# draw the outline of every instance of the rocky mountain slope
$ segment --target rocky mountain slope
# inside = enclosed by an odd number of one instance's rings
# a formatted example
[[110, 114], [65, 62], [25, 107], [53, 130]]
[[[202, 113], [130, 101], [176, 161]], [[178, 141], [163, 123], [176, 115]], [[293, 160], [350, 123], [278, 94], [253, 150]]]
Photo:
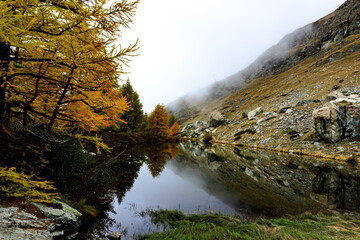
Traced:
[[[269, 49], [252, 64], [241, 72], [211, 87], [211, 91], [201, 99], [189, 96], [167, 106], [168, 110], [178, 118], [183, 127], [187, 125], [188, 136], [194, 137], [204, 135], [206, 131], [211, 134], [215, 140], [267, 148], [293, 150], [302, 152], [307, 151], [319, 155], [356, 154], [358, 146], [356, 139], [329, 144], [325, 142], [314, 129], [315, 123], [312, 115], [315, 109], [321, 107], [334, 98], [327, 98], [328, 94], [347, 96], [357, 99], [360, 89], [360, 0], [348, 0], [333, 13], [286, 36], [276, 45]], [[209, 126], [209, 115], [215, 111], [221, 112], [225, 120], [219, 126]], [[254, 116], [248, 117], [249, 113], [257, 108], [261, 108]], [[345, 109], [354, 109], [353, 105], [349, 106]]]
[[[244, 81], [264, 77], [281, 73], [291, 68], [307, 58], [315, 55], [332, 45], [341, 41], [345, 38], [351, 35], [355, 35], [360, 33], [360, 2], [355, 0], [348, 0], [334, 12], [313, 23], [308, 25], [293, 32], [284, 37], [280, 42], [269, 49], [264, 53], [253, 63], [245, 69], [234, 75], [203, 90], [204, 94], [197, 92], [186, 96], [168, 105], [169, 110], [174, 112], [180, 117], [188, 118], [199, 110], [199, 107], [205, 105], [210, 100], [217, 100], [223, 98], [247, 85]], [[339, 58], [338, 53], [330, 59]], [[190, 111], [190, 114], [185, 113]]]

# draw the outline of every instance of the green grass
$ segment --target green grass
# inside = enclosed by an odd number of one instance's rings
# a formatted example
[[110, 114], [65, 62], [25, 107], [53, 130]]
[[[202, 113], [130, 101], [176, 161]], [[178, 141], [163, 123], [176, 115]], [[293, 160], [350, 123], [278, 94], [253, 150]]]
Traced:
[[360, 239], [360, 220], [348, 218], [339, 215], [335, 216], [304, 214], [299, 216], [286, 218], [272, 219], [241, 220], [236, 217], [217, 214], [209, 215], [194, 215], [186, 216], [182, 213], [178, 211], [159, 210], [150, 213], [153, 222], [165, 224], [171, 228], [170, 230], [160, 233], [142, 236], [141, 239], [197, 239], [201, 240], [224, 239], [257, 239], [261, 240], [284, 239], [300, 239], [304, 240], [313, 239], [321, 240], [340, 239]]

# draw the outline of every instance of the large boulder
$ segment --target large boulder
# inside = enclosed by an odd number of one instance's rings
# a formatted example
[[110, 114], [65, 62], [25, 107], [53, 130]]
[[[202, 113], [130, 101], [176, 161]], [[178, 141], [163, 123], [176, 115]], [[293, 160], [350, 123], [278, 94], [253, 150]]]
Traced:
[[215, 111], [211, 113], [209, 119], [209, 126], [212, 127], [216, 127], [221, 125], [225, 123], [226, 121], [223, 115], [218, 111]]
[[352, 138], [359, 138], [360, 136], [360, 104], [352, 104], [347, 107], [346, 118], [346, 128], [345, 137]]
[[360, 138], [360, 99], [358, 95], [351, 95], [347, 97], [341, 94], [337, 93], [331, 93], [327, 98], [328, 100], [333, 99], [323, 107], [319, 109], [314, 110], [313, 114], [315, 129], [318, 132], [322, 139], [328, 142], [337, 142], [345, 138]]
[[28, 213], [23, 210], [21, 210], [17, 207], [0, 207], [0, 239], [26, 239], [31, 240], [68, 239], [72, 239], [76, 238], [77, 232], [81, 222], [81, 214], [76, 210], [66, 204], [61, 202], [56, 202], [60, 204], [62, 209], [50, 207], [43, 204], [37, 203], [33, 205], [43, 213], [44, 217], [37, 216], [32, 213]]
[[337, 142], [341, 140], [344, 136], [345, 130], [346, 116], [346, 112], [345, 108], [340, 107], [334, 104], [329, 105], [315, 110], [314, 109], [313, 114], [315, 129], [321, 137], [324, 140], [328, 142]]
[[343, 98], [347, 97], [342, 93], [337, 91], [335, 91], [333, 92], [328, 95], [327, 95], [325, 100], [328, 102], [330, 102], [339, 98]]

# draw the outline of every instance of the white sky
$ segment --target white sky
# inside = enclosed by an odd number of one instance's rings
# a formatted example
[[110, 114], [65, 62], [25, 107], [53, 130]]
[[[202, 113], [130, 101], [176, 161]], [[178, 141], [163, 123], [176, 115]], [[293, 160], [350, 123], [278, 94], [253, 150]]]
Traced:
[[158, 103], [167, 104], [190, 92], [200, 89], [240, 71], [253, 61], [268, 48], [275, 44], [287, 34], [330, 13], [346, 1], [343, 0], [226, 0], [141, 0], [131, 29], [124, 31], [124, 38], [120, 38], [120, 43], [134, 42], [138, 36], [140, 40], [139, 54], [130, 64], [131, 68], [126, 70], [130, 72], [129, 77], [134, 89], [138, 92], [145, 111], [150, 113]]

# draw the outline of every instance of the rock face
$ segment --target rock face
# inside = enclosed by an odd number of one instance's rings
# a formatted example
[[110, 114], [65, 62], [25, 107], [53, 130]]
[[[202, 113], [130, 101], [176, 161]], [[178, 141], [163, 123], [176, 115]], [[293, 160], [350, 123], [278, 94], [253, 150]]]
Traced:
[[218, 111], [215, 111], [210, 114], [209, 125], [209, 127], [214, 127], [219, 126], [225, 123], [226, 120], [225, 119], [223, 115]]
[[20, 210], [16, 207], [12, 207], [2, 208], [0, 205], [0, 239], [13, 239], [34, 240], [53, 239], [57, 238], [66, 239], [74, 239], [81, 222], [81, 214], [76, 210], [66, 204], [61, 202], [56, 202], [61, 204], [63, 209], [56, 209], [39, 203], [33, 204], [36, 207], [47, 217], [43, 218], [38, 217], [33, 214]]
[[337, 142], [345, 138], [356, 138], [360, 137], [360, 97], [357, 95], [350, 95], [349, 97], [336, 93], [332, 93], [325, 99], [332, 100], [323, 107], [319, 109], [314, 110], [313, 114], [315, 129], [318, 132], [322, 139], [328, 142]]

